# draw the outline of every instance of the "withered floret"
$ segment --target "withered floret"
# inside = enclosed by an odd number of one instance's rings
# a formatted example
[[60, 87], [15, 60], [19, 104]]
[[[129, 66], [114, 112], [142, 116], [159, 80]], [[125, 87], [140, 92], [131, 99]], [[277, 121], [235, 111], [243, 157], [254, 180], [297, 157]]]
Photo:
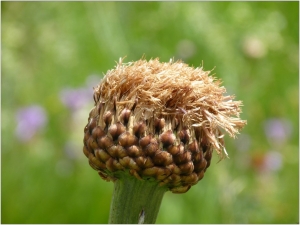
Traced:
[[95, 105], [89, 115], [88, 122], [84, 130], [84, 144], [83, 151], [93, 169], [97, 170], [100, 176], [106, 180], [118, 180], [118, 173], [123, 172], [138, 179], [154, 179], [161, 185], [166, 185], [173, 193], [184, 193], [203, 178], [205, 172], [210, 165], [213, 149], [222, 157], [227, 155], [221, 130], [225, 130], [231, 137], [235, 137], [238, 131], [247, 123], [239, 118], [241, 101], [233, 101], [234, 97], [223, 95], [226, 91], [224, 87], [220, 86], [221, 82], [209, 75], [210, 71], [204, 71], [200, 68], [193, 68], [179, 61], [175, 62], [162, 63], [157, 59], [147, 61], [143, 59], [138, 61], [125, 64], [120, 60], [115, 69], [108, 71], [104, 78], [94, 90], [94, 97]]

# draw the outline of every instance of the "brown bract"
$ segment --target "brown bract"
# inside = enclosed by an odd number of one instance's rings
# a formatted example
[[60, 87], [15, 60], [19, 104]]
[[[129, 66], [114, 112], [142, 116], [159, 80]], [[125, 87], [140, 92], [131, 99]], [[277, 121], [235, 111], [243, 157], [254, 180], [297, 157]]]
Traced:
[[110, 180], [118, 179], [118, 172], [127, 171], [138, 179], [154, 179], [162, 185], [166, 185], [172, 192], [179, 193], [186, 192], [193, 185], [203, 178], [204, 174], [210, 164], [213, 148], [220, 155], [221, 159], [227, 154], [224, 144], [224, 136], [220, 130], [226, 131], [231, 137], [235, 137], [238, 132], [247, 122], [239, 118], [241, 101], [234, 101], [234, 96], [225, 95], [226, 89], [222, 86], [220, 81], [209, 75], [210, 71], [205, 71], [201, 68], [192, 68], [180, 61], [174, 62], [162, 63], [157, 59], [147, 61], [143, 59], [135, 62], [124, 63], [121, 58], [115, 69], [108, 71], [104, 78], [94, 90], [95, 105], [89, 114], [88, 123], [85, 128], [83, 153], [88, 157], [90, 165], [96, 170], [103, 179]]

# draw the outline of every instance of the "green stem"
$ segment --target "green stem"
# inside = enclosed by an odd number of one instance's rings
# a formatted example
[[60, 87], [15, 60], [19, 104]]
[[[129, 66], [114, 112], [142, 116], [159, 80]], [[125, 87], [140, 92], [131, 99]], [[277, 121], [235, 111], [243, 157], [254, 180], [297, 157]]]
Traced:
[[156, 219], [160, 206], [164, 194], [167, 190], [166, 187], [159, 186], [157, 182], [148, 180], [139, 180], [133, 176], [127, 175], [127, 174], [120, 177], [120, 179], [116, 180], [114, 184], [114, 189], [111, 206], [110, 210], [109, 223], [114, 224], [122, 224], [127, 223], [131, 224], [144, 223], [151, 224], [155, 223]]

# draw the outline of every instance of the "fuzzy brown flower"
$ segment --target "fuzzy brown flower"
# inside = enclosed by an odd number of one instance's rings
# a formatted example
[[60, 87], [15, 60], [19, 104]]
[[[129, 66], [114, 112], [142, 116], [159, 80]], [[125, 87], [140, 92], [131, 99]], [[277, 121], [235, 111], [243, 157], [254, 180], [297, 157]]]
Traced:
[[143, 59], [135, 62], [125, 63], [121, 59], [115, 68], [107, 72], [100, 84], [94, 90], [95, 107], [91, 110], [85, 130], [84, 145], [83, 150], [93, 168], [98, 171], [101, 177], [107, 180], [116, 180], [120, 171], [128, 172], [139, 179], [155, 179], [162, 185], [166, 185], [172, 192], [179, 193], [186, 192], [193, 185], [203, 178], [205, 170], [209, 167], [213, 149], [219, 154], [221, 159], [227, 154], [224, 144], [224, 130], [233, 138], [247, 122], [239, 118], [241, 101], [234, 101], [234, 96], [225, 95], [226, 89], [221, 85], [221, 81], [209, 75], [211, 71], [204, 71], [202, 67], [194, 68], [180, 61], [175, 62], [171, 60], [166, 63], [162, 63], [157, 59], [147, 61]]

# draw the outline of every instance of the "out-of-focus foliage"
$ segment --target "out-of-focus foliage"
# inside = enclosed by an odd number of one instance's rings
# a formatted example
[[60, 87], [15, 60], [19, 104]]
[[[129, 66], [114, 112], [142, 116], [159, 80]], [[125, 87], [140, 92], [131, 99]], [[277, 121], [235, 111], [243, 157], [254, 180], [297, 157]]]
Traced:
[[299, 156], [298, 149], [299, 123], [298, 119], [299, 93], [298, 79], [299, 67], [299, 2], [1, 2], [2, 20], [1, 139], [1, 223], [107, 223], [113, 185], [102, 180], [90, 167], [82, 151], [83, 129], [87, 121], [89, 111], [93, 104], [92, 91], [106, 71], [114, 67], [116, 61], [121, 57], [127, 56], [124, 62], [140, 59], [144, 54], [147, 59], [159, 57], [161, 61], [167, 61], [171, 58], [180, 59], [195, 67], [203, 65], [205, 70], [212, 70], [216, 77], [221, 78], [229, 94], [233, 94], [244, 103], [242, 118], [249, 122], [235, 141], [227, 137], [226, 144], [230, 159], [217, 163], [219, 157], [214, 154], [214, 159], [203, 180], [185, 194], [179, 195], [167, 193], [163, 200], [157, 223], [299, 223]]

